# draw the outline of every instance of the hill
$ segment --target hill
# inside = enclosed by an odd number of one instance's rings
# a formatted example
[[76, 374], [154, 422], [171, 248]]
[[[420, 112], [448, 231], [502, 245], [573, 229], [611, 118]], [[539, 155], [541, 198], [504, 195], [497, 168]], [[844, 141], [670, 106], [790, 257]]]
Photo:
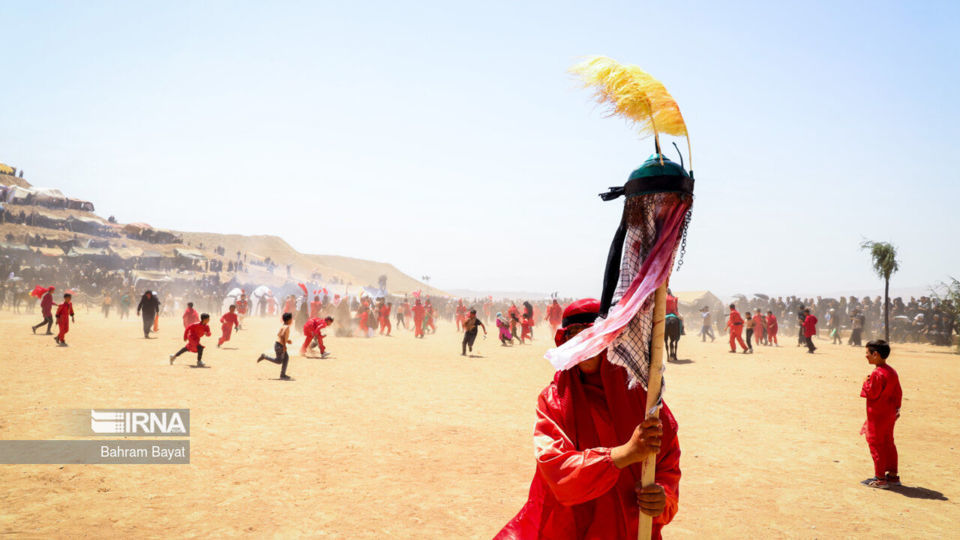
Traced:
[[[376, 286], [381, 276], [386, 276], [388, 291], [401, 294], [421, 290], [426, 294], [446, 296], [445, 292], [425, 284], [405, 274], [389, 263], [332, 255], [302, 254], [279, 237], [266, 235], [248, 236], [201, 232], [186, 232], [157, 229], [146, 224], [127, 224], [111, 223], [91, 211], [65, 208], [58, 204], [5, 204], [6, 216], [0, 223], [0, 236], [10, 244], [22, 244], [31, 239], [31, 248], [59, 246], [66, 252], [72, 247], [91, 247], [149, 252], [164, 258], [175, 259], [178, 251], [193, 251], [198, 259], [224, 262], [221, 281], [236, 277], [241, 281], [277, 286], [293, 281], [319, 281], [342, 284], [347, 287]], [[0, 185], [33, 188], [26, 180], [7, 174], [0, 174]], [[227, 262], [239, 260], [245, 263], [242, 272], [227, 271]], [[150, 234], [130, 234], [130, 226]], [[38, 245], [37, 237], [42, 239]]]

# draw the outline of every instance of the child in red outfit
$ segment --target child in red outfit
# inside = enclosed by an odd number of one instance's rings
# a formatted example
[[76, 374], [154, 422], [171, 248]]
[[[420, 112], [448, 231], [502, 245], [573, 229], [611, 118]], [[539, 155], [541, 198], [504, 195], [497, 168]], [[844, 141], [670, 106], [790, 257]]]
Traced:
[[895, 422], [899, 418], [902, 396], [902, 392], [897, 372], [885, 362], [891, 352], [889, 345], [885, 340], [874, 340], [866, 344], [866, 357], [869, 363], [876, 366], [864, 382], [860, 396], [866, 398], [867, 419], [861, 431], [866, 437], [875, 468], [875, 476], [863, 482], [870, 487], [886, 489], [893, 485], [900, 485], [898, 470], [898, 457], [893, 435]]
[[66, 334], [69, 330], [69, 324], [74, 318], [74, 312], [72, 308], [71, 295], [68, 293], [63, 296], [64, 299], [57, 309], [56, 314], [56, 322], [58, 326], [59, 332], [55, 339], [58, 345], [62, 347], [68, 346], [64, 340]]
[[205, 365], [202, 361], [202, 357], [204, 346], [199, 343], [202, 336], [211, 336], [210, 328], [207, 324], [210, 318], [209, 314], [203, 313], [200, 318], [200, 322], [194, 324], [190, 326], [185, 330], [183, 339], [188, 343], [176, 353], [169, 356], [171, 366], [177, 357], [187, 351], [197, 353], [197, 367], [204, 367]]
[[220, 318], [222, 334], [218, 341], [218, 348], [224, 343], [230, 340], [234, 329], [239, 329], [239, 320], [236, 311], [236, 305], [232, 304], [228, 307], [229, 311]]

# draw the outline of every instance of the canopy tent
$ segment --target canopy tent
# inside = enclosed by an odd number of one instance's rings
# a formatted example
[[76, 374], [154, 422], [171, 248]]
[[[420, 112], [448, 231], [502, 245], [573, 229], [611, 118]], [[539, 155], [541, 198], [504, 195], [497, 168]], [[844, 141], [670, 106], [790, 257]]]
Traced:
[[182, 248], [175, 248], [174, 251], [175, 256], [189, 259], [199, 261], [205, 261], [206, 259], [202, 252], [197, 250]]
[[91, 256], [109, 256], [110, 254], [108, 250], [103, 248], [87, 248], [75, 246], [70, 248], [69, 252], [67, 254], [68, 257]]
[[109, 249], [112, 254], [122, 259], [129, 259], [139, 257], [143, 255], [143, 250], [139, 248], [133, 247], [117, 247], [111, 246]]
[[17, 204], [24, 204], [28, 198], [34, 194], [31, 189], [22, 187], [20, 186], [12, 185], [7, 187], [6, 198], [6, 202]]
[[165, 272], [152, 271], [138, 270], [133, 272], [134, 282], [135, 287], [139, 281], [164, 282], [169, 282], [173, 280]]
[[0, 174], [14, 175], [14, 169], [11, 167], [3, 163], [0, 163]]
[[0, 242], [0, 249], [8, 250], [21, 251], [30, 251], [30, 248], [24, 244], [16, 244], [10, 243]]
[[698, 311], [705, 306], [714, 309], [719, 305], [723, 304], [719, 297], [707, 290], [701, 290], [699, 291], [685, 291], [673, 293], [678, 299], [681, 308], [690, 311]]
[[35, 199], [38, 203], [47, 204], [59, 205], [66, 206], [66, 198], [60, 190], [52, 188], [34, 187], [33, 191], [35, 195]]
[[222, 306], [222, 311], [226, 312], [231, 304], [236, 304], [240, 297], [243, 292], [240, 288], [234, 288], [229, 291], [224, 299]]

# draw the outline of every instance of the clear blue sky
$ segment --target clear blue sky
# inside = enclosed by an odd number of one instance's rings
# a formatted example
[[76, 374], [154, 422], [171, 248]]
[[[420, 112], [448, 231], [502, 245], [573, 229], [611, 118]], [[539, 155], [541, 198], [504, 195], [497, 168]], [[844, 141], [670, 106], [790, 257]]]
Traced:
[[281, 235], [302, 251], [388, 260], [413, 276], [430, 275], [439, 287], [549, 291], [570, 295], [598, 294], [604, 258], [623, 203], [603, 203], [595, 194], [622, 181], [652, 150], [618, 119], [607, 119], [565, 71], [582, 55], [603, 54], [641, 66], [665, 83], [682, 107], [692, 138], [698, 191], [685, 266], [673, 279], [674, 288], [783, 294], [880, 287], [858, 245], [862, 238], [891, 241], [899, 247], [903, 264], [894, 284], [921, 287], [960, 273], [957, 208], [960, 201], [960, 108], [955, 97], [960, 77], [959, 3], [955, 2], [538, 2], [328, 2], [0, 2], [2, 27], [0, 103], [0, 161], [23, 168], [31, 182], [94, 201], [100, 214], [182, 230]]

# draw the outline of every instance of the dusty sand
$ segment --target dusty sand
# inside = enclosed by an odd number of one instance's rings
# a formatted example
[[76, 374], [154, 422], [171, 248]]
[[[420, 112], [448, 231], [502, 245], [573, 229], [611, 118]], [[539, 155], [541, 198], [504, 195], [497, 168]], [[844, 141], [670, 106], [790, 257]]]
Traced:
[[[326, 360], [293, 357], [289, 371], [296, 381], [277, 381], [279, 367], [253, 360], [271, 345], [275, 321], [252, 320], [223, 350], [208, 349], [208, 370], [189, 369], [188, 355], [172, 368], [165, 357], [181, 345], [182, 326], [177, 318], [162, 318], [159, 339], [142, 340], [137, 320], [123, 322], [80, 310], [65, 348], [57, 349], [48, 336], [32, 336], [28, 327], [37, 317], [0, 312], [0, 439], [62, 438], [57, 415], [69, 408], [190, 408], [191, 424], [191, 465], [86, 465], [0, 466], [0, 533], [18, 537], [159, 537], [249, 535], [260, 537], [405, 538], [490, 538], [522, 506], [534, 467], [531, 436], [536, 395], [553, 375], [542, 354], [549, 344], [544, 326], [533, 345], [503, 349], [493, 337], [479, 340], [474, 359], [459, 356], [459, 338], [448, 323], [423, 342], [400, 330], [394, 338], [357, 339], [327, 338], [334, 355]], [[866, 444], [858, 432], [865, 416], [859, 386], [870, 370], [860, 350], [822, 342], [817, 355], [807, 355], [785, 335], [781, 349], [759, 347], [753, 356], [728, 354], [723, 343], [703, 344], [688, 335], [680, 344], [681, 363], [668, 366], [668, 400], [679, 421], [683, 474], [679, 515], [665, 531], [670, 538], [729, 537], [747, 538], [960, 537], [960, 358], [941, 347], [897, 345], [890, 362], [900, 372], [905, 398], [897, 433], [904, 492], [875, 491], [858, 484], [873, 472]]]

